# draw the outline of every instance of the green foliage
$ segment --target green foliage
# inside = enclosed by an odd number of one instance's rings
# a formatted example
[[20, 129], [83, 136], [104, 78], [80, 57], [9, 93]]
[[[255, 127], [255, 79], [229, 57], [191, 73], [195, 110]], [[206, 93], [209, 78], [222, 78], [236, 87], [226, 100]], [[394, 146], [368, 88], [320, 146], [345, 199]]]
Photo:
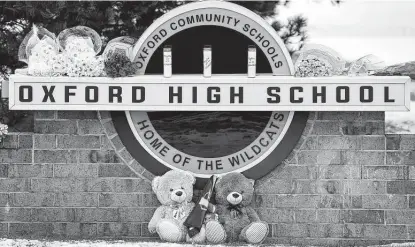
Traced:
[[116, 53], [113, 55], [109, 56], [108, 60], [105, 61], [105, 71], [108, 77], [123, 77], [133, 75], [137, 71], [138, 67], [136, 63], [131, 62], [129, 58], [123, 53]]

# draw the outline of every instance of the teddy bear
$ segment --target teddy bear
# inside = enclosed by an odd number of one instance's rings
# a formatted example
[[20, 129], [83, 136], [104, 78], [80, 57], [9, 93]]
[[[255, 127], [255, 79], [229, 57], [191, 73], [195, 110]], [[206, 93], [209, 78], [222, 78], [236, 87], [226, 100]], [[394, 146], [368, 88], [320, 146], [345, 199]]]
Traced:
[[152, 188], [158, 199], [161, 204], [154, 213], [153, 216], [148, 225], [148, 229], [150, 233], [156, 233], [159, 235], [160, 239], [169, 242], [184, 242], [203, 243], [205, 240], [205, 229], [203, 226], [198, 234], [191, 238], [188, 235], [188, 229], [183, 224], [186, 219], [192, 211], [195, 205], [192, 201], [193, 193], [193, 186], [196, 179], [190, 172], [174, 170], [170, 170], [163, 175], [155, 177], [152, 182]]
[[267, 223], [261, 220], [256, 212], [250, 205], [253, 198], [254, 190], [254, 180], [246, 178], [245, 176], [240, 173], [229, 173], [221, 177], [220, 177], [215, 186], [215, 190], [216, 212], [218, 216], [218, 220], [211, 220], [206, 223], [205, 230], [206, 238], [207, 242], [215, 244], [227, 242], [246, 242], [250, 244], [258, 244], [263, 242], [268, 234], [269, 230], [269, 227]]

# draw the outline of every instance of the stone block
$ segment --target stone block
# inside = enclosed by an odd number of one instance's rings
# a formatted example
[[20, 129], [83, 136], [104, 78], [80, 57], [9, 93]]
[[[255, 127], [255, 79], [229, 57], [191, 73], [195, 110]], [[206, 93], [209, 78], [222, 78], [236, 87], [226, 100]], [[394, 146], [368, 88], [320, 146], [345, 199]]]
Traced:
[[411, 135], [402, 135], [401, 138], [400, 148], [401, 150], [405, 150], [414, 151], [415, 149], [415, 135], [413, 134]]
[[157, 208], [119, 208], [120, 220], [122, 222], [133, 222], [131, 221], [140, 222], [149, 222], [154, 213], [156, 209]]
[[54, 177], [97, 177], [98, 175], [98, 164], [58, 164], [54, 165]]
[[391, 152], [386, 152], [386, 165], [392, 165], [390, 166], [399, 165], [415, 165], [415, 151], [389, 151]]
[[17, 164], [15, 165], [9, 165], [8, 173], [10, 178], [21, 178], [48, 177], [52, 177], [53, 175], [53, 168], [52, 164], [38, 164], [30, 165], [26, 164], [20, 165], [21, 164]]
[[9, 223], [9, 237], [29, 238], [33, 238], [52, 237], [53, 235], [53, 224], [51, 223]]
[[131, 168], [124, 164], [100, 164], [99, 167], [98, 176], [101, 177], [137, 177], [137, 174], [132, 171]]
[[9, 179], [0, 179], [0, 192], [25, 192], [29, 191], [29, 188], [30, 182], [28, 179], [16, 178], [11, 178]]
[[342, 156], [341, 160], [342, 164], [347, 165], [372, 165], [377, 166], [386, 164], [385, 163], [385, 152], [383, 151], [357, 151], [351, 150], [353, 151], [342, 151]]
[[321, 165], [320, 167], [319, 165], [319, 170], [318, 174], [320, 179], [360, 179], [361, 177], [361, 167], [357, 165], [341, 165], [343, 166], [337, 165]]
[[11, 149], [0, 149], [0, 163], [32, 163], [32, 152], [31, 150], [17, 149], [19, 150]]
[[43, 135], [34, 135], [34, 148], [37, 149], [56, 149], [56, 135], [50, 134], [45, 134]]
[[105, 237], [117, 238], [124, 237], [140, 237], [141, 235], [141, 223], [136, 223], [130, 222], [132, 223], [98, 223], [98, 236]]
[[8, 209], [0, 210], [0, 221], [5, 222], [30, 222], [32, 219], [31, 212], [31, 208], [6, 208]]
[[318, 138], [318, 142], [317, 149], [330, 150], [342, 149], [351, 150], [360, 150], [362, 147], [362, 139], [358, 136], [319, 136]]
[[95, 111], [58, 111], [57, 114], [58, 119], [97, 119], [97, 112]]
[[99, 194], [99, 207], [133, 207], [146, 206], [148, 205], [143, 205], [142, 198], [143, 197], [139, 194], [135, 194], [127, 193], [123, 194], [107, 193], [103, 193]]
[[407, 167], [401, 166], [363, 166], [362, 175], [364, 180], [365, 179], [372, 179], [387, 180], [402, 179], [406, 179], [408, 178], [408, 174]]
[[75, 219], [75, 209], [71, 208], [33, 208], [31, 213], [32, 221], [39, 222], [73, 222]]
[[19, 145], [18, 136], [19, 135], [13, 135], [9, 134], [4, 136], [3, 137], [0, 143], [0, 148], [5, 149], [17, 149]]
[[343, 200], [343, 195], [321, 195], [320, 200], [318, 206], [320, 208], [336, 208], [338, 209], [343, 208], [343, 204], [344, 198]]
[[9, 196], [9, 205], [12, 207], [49, 207], [53, 206], [54, 200], [54, 194], [52, 193], [10, 193]]
[[57, 138], [57, 147], [61, 149], [100, 149], [100, 136], [89, 136], [91, 135], [83, 136], [59, 135], [58, 135]]
[[82, 163], [121, 163], [121, 161], [117, 154], [112, 150], [101, 151], [99, 150], [80, 150], [78, 151], [79, 155], [79, 162]]
[[47, 163], [62, 164], [73, 163], [77, 163], [77, 154], [75, 150], [35, 150], [34, 153], [34, 162], [37, 163]]
[[273, 180], [267, 180], [263, 182], [261, 181], [256, 183], [256, 192], [265, 194], [271, 192], [271, 190], [273, 194], [287, 194], [292, 192], [292, 185], [291, 180], [284, 180], [280, 179], [276, 180], [272, 179]]
[[317, 210], [317, 221], [321, 223], [340, 223], [341, 221], [341, 210], [331, 209], [321, 209]]
[[337, 150], [326, 150], [322, 151], [299, 151], [298, 154], [298, 164], [304, 164], [308, 165], [319, 164], [323, 165], [336, 164], [341, 164], [341, 151]]
[[33, 146], [33, 136], [31, 135], [19, 135], [19, 148], [22, 149], [31, 149]]
[[97, 207], [98, 205], [98, 197], [97, 193], [82, 193], [76, 192], [78, 193], [57, 193], [55, 199], [55, 206], [62, 207]]
[[386, 139], [386, 149], [389, 150], [398, 150], [400, 149], [401, 135], [385, 135]]
[[[80, 222], [112, 222], [125, 221], [120, 218], [120, 213], [118, 208], [76, 208], [75, 211], [75, 221]], [[140, 221], [137, 217], [134, 221]]]
[[266, 208], [259, 210], [257, 210], [257, 211], [260, 218], [261, 219], [269, 223], [285, 223], [294, 222], [294, 211], [291, 209], [278, 209]]
[[317, 211], [314, 209], [307, 209], [305, 210], [299, 209], [294, 211], [294, 216], [295, 222], [300, 223], [312, 223], [317, 221]]
[[360, 210], [346, 210], [342, 211], [342, 218], [345, 223], [349, 223], [368, 224], [384, 224], [385, 219], [384, 218], [384, 211], [382, 210], [362, 210], [358, 209]]
[[406, 226], [402, 225], [365, 225], [364, 228], [364, 237], [370, 239], [406, 239]]
[[40, 134], [76, 134], [77, 132], [77, 125], [76, 120], [61, 120], [57, 121], [51, 120], [36, 120], [34, 124], [34, 132]]
[[365, 150], [385, 150], [385, 137], [383, 136], [363, 136], [362, 139], [362, 149]]
[[274, 203], [275, 207], [280, 208], [304, 208], [302, 209], [311, 208], [317, 208], [317, 206], [320, 200], [320, 196], [318, 195], [276, 195], [276, 198]]
[[95, 223], [78, 223], [68, 222], [66, 223], [53, 223], [53, 236], [59, 238], [71, 239], [86, 238], [95, 238], [97, 235], [97, 224]]
[[90, 135], [90, 134], [94, 135], [98, 135], [103, 134], [105, 133], [99, 120], [79, 120], [78, 125], [78, 134], [83, 135]]
[[55, 119], [55, 111], [34, 111], [34, 117], [36, 120], [45, 119]]
[[310, 134], [313, 135], [341, 135], [340, 126], [340, 122], [338, 121], [322, 121], [316, 120], [314, 123], [313, 128]]
[[411, 211], [395, 210], [387, 210], [386, 213], [386, 224], [413, 224], [413, 223], [415, 220], [415, 211]]
[[372, 209], [403, 209], [407, 208], [407, 200], [406, 196], [398, 195], [365, 195], [362, 197], [363, 203], [363, 208]]

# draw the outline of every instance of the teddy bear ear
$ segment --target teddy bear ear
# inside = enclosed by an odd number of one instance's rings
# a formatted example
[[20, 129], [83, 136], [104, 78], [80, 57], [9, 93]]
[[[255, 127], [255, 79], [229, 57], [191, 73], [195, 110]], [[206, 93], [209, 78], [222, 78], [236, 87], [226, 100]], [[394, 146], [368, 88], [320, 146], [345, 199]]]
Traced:
[[152, 183], [152, 188], [154, 192], [157, 192], [160, 180], [160, 176], [157, 176], [153, 178]]
[[188, 171], [183, 172], [185, 173], [186, 177], [190, 178], [188, 179], [193, 183], [191, 184], [195, 184], [196, 180], [195, 176], [193, 175], [194, 174]]

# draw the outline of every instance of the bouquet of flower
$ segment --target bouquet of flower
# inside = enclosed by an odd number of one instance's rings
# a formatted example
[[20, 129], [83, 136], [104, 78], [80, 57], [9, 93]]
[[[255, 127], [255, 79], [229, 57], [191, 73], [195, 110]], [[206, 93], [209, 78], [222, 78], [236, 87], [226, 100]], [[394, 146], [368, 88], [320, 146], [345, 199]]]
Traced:
[[104, 61], [101, 57], [96, 55], [100, 52], [102, 44], [100, 36], [93, 30], [87, 27], [79, 26], [67, 29], [61, 32], [57, 37], [45, 29], [33, 26], [33, 30], [26, 36], [19, 49], [19, 60], [28, 63], [28, 74], [36, 76], [60, 76], [64, 75], [71, 76], [104, 76]]
[[4, 135], [8, 134], [8, 126], [5, 124], [0, 123], [0, 143], [4, 137]]

